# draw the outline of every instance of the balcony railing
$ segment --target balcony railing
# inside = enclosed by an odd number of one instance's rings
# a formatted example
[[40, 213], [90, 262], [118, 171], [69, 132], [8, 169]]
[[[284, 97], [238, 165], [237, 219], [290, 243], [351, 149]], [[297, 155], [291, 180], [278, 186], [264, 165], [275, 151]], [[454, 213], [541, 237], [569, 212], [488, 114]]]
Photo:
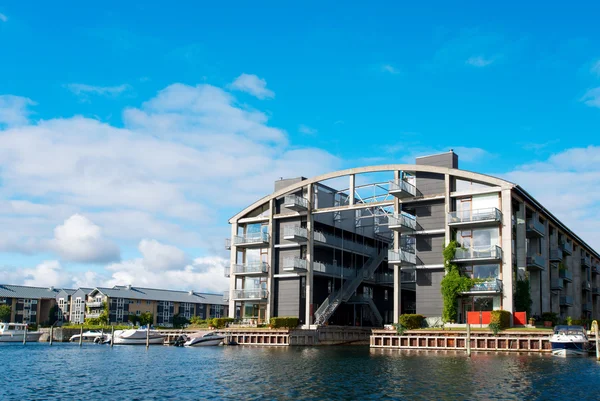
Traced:
[[254, 247], [258, 246], [258, 247], [266, 245], [269, 243], [270, 237], [268, 233], [262, 232], [258, 232], [256, 233], [250, 233], [243, 235], [239, 235], [233, 236], [231, 244], [241, 247]]
[[573, 297], [569, 296], [563, 296], [561, 297], [560, 298], [560, 306], [572, 306], [573, 304]]
[[243, 300], [247, 299], [254, 300], [254, 299], [258, 300], [262, 300], [267, 299], [268, 295], [268, 291], [264, 289], [257, 289], [253, 290], [233, 290], [233, 298], [236, 299]]
[[397, 252], [393, 250], [388, 250], [388, 263], [392, 265], [396, 265], [407, 266], [416, 265], [416, 255], [408, 250], [401, 249]]
[[582, 303], [582, 308], [584, 311], [588, 311], [591, 312], [592, 310], [592, 304], [590, 303], [584, 303], [583, 305]]
[[600, 288], [598, 287], [592, 287], [592, 295], [600, 295]]
[[597, 265], [593, 265], [591, 269], [591, 273], [594, 274], [599, 274], [600, 272], [600, 267]]
[[283, 230], [283, 238], [286, 240], [298, 242], [307, 242], [309, 234], [307, 229], [299, 226], [286, 226]]
[[586, 280], [582, 281], [582, 290], [585, 291], [591, 291], [592, 287], [590, 282]]
[[230, 266], [224, 266], [224, 277], [229, 278], [230, 276], [230, 270], [231, 270]]
[[399, 215], [393, 215], [388, 216], [388, 226], [390, 230], [396, 231], [402, 233], [408, 232], [412, 232], [416, 230], [417, 226], [416, 218], [414, 216], [410, 216], [405, 214], [401, 214]]
[[526, 236], [529, 237], [543, 237], [545, 234], [545, 228], [544, 224], [540, 222], [538, 218], [537, 217], [535, 218], [531, 218], [527, 220], [526, 231]]
[[567, 254], [568, 255], [572, 255], [573, 250], [572, 243], [571, 243], [567, 241], [564, 241], [559, 244], [559, 245], [563, 252]]
[[86, 302], [86, 306], [91, 308], [95, 308], [102, 307], [102, 301], [92, 301], [90, 302]]
[[326, 233], [316, 231], [312, 234], [316, 245], [324, 244], [330, 246], [344, 249], [345, 250], [357, 253], [361, 253], [366, 255], [370, 255], [375, 252], [375, 248], [369, 245], [356, 242], [340, 237], [336, 236]]
[[288, 209], [296, 211], [304, 211], [308, 209], [309, 205], [309, 201], [306, 199], [296, 195], [285, 195], [283, 206]]
[[467, 211], [456, 211], [448, 213], [448, 225], [454, 225], [479, 224], [485, 223], [501, 222], [502, 218], [502, 214], [498, 208], [485, 208], [483, 209], [478, 209]]
[[468, 292], [502, 292], [502, 280], [495, 278], [491, 278], [474, 284]]
[[307, 261], [308, 260], [299, 258], [291, 257], [287, 257], [283, 259], [283, 270], [286, 271], [305, 271], [307, 268]]
[[406, 271], [401, 271], [401, 282], [404, 283], [412, 283], [416, 282], [416, 270], [408, 270]]
[[571, 272], [567, 270], [559, 270], [559, 277], [563, 279], [564, 281], [568, 282], [572, 282], [572, 272]]
[[224, 291], [223, 294], [223, 301], [228, 302], [229, 300], [229, 295], [230, 295], [229, 291]]
[[551, 282], [551, 290], [562, 290], [564, 287], [564, 282], [562, 278], [558, 278], [556, 279], [552, 279]]
[[526, 257], [527, 268], [531, 270], [545, 270], [546, 264], [546, 260], [543, 256], [539, 255], [531, 255]]
[[586, 256], [581, 258], [581, 267], [591, 267], [591, 258], [588, 256]]
[[550, 249], [549, 258], [550, 256], [550, 261], [555, 262], [559, 262], [563, 260], [563, 253], [562, 249], [553, 247]]
[[356, 272], [354, 269], [346, 268], [342, 268], [338, 265], [323, 262], [319, 262], [315, 261], [313, 264], [313, 272], [316, 272], [337, 277], [341, 277], [342, 275], [349, 278], [355, 276]]
[[416, 197], [416, 187], [405, 180], [399, 179], [400, 180], [389, 181], [389, 193], [401, 199], [411, 197]]
[[249, 262], [242, 264], [233, 264], [233, 270], [234, 274], [243, 274], [247, 275], [256, 274], [267, 274], [269, 266], [268, 263], [260, 261], [255, 261], [253, 262]]
[[453, 261], [460, 262], [474, 261], [495, 260], [502, 260], [502, 249], [498, 246], [492, 245], [490, 246], [476, 246], [468, 248], [456, 248], [455, 256]]
[[100, 317], [101, 313], [100, 311], [92, 311], [85, 314], [86, 318], [96, 318]]

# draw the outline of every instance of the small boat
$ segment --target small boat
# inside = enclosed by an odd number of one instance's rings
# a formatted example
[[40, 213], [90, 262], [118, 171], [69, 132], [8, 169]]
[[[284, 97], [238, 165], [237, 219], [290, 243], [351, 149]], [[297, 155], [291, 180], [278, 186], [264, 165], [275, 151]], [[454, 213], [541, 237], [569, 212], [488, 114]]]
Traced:
[[38, 342], [43, 332], [35, 331], [27, 331], [27, 324], [19, 323], [0, 323], [0, 342], [22, 342], [25, 337], [27, 342]]
[[581, 326], [573, 326], [559, 325], [555, 327], [554, 332], [550, 339], [552, 350], [552, 355], [564, 357], [583, 356], [587, 356], [590, 348], [590, 344], [585, 329]]
[[[160, 333], [157, 331], [146, 328], [138, 328], [140, 329], [118, 330], [114, 331], [114, 345], [145, 345], [148, 340], [148, 344], [164, 344], [165, 335]], [[110, 342], [111, 335], [108, 335], [104, 343]]]
[[78, 334], [71, 336], [69, 340], [71, 342], [79, 342], [81, 335], [82, 339], [82, 342], [88, 342], [101, 343], [105, 341], [110, 336], [98, 331], [86, 331], [82, 335]]
[[195, 336], [190, 338], [191, 339], [184, 344], [185, 347], [204, 346], [218, 346], [226, 340], [226, 337], [220, 334], [213, 332], [201, 332], [199, 333], [195, 333]]

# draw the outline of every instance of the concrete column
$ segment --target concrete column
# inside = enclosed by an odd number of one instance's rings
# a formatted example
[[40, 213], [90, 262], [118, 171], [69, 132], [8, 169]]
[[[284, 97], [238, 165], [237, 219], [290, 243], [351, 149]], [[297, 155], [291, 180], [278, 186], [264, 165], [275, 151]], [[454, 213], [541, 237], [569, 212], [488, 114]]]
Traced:
[[[501, 277], [503, 285], [502, 300], [502, 308], [510, 312], [514, 312], [513, 289], [514, 285], [513, 280], [513, 265], [512, 242], [512, 189], [503, 189], [501, 193], [502, 222], [501, 233], [502, 260], [501, 273]], [[511, 324], [512, 327], [512, 319]]]
[[266, 313], [266, 319], [268, 322], [272, 316], [273, 318], [274, 304], [275, 295], [274, 292], [274, 281], [273, 272], [276, 261], [275, 260], [275, 250], [274, 246], [275, 242], [274, 233], [274, 221], [273, 216], [275, 212], [275, 200], [271, 199], [269, 202], [269, 219], [268, 223], [269, 239], [268, 258], [270, 265], [268, 276], [267, 285], [268, 296], [267, 300]]
[[350, 175], [349, 176], [349, 205], [354, 205], [355, 203], [355, 176], [356, 175], [352, 174]]
[[545, 270], [541, 272], [541, 296], [542, 300], [541, 309], [541, 313], [547, 312], [551, 311], [551, 299], [550, 280], [551, 272], [549, 260], [549, 248], [551, 240], [549, 234], [549, 227], [548, 220], [545, 220], [544, 224], [545, 230], [545, 235], [541, 241], [542, 248], [540, 252], [545, 261]]
[[451, 240], [451, 229], [448, 223], [448, 214], [450, 213], [451, 193], [451, 183], [449, 174], [445, 174], [445, 217], [444, 215], [445, 221], [444, 225], [445, 229], [445, 239], [444, 246], [447, 246]]
[[[313, 273], [314, 251], [314, 217], [312, 213], [312, 207], [314, 199], [313, 188], [312, 184], [307, 185], [308, 191], [307, 195], [309, 202], [307, 213], [307, 230], [309, 234], [307, 249], [307, 256], [306, 254], [308, 268], [306, 276], [305, 323], [307, 326], [313, 323], [313, 313], [312, 309], [313, 301]], [[351, 191], [352, 195], [350, 199], [353, 203], [353, 177], [352, 175], [351, 184]]]
[[229, 299], [229, 311], [228, 316], [231, 318], [235, 318], [235, 300], [234, 302], [233, 297], [235, 286], [235, 276], [233, 273], [233, 266], [237, 261], [237, 247], [233, 243], [234, 236], [237, 235], [238, 223], [234, 222], [231, 226], [231, 238], [232, 242], [230, 252], [230, 261], [229, 265], [230, 271]]
[[573, 306], [570, 310], [571, 316], [574, 319], [578, 319], [582, 317], [583, 313], [583, 309], [584, 297], [582, 291], [582, 284], [585, 279], [584, 275], [584, 271], [581, 266], [581, 246], [576, 246], [578, 247], [573, 246], [573, 254], [571, 258], [571, 262], [573, 267]]
[[[393, 306], [394, 314], [393, 321], [396, 325], [399, 321], [399, 317], [401, 312], [401, 267], [395, 264], [394, 269], [394, 283]], [[393, 246], [396, 253], [399, 249], [400, 243], [400, 233], [394, 231], [394, 242]], [[398, 199], [394, 197], [394, 213], [397, 214], [401, 211], [400, 207], [400, 203]], [[400, 177], [400, 171], [394, 171], [394, 180], [398, 180]]]

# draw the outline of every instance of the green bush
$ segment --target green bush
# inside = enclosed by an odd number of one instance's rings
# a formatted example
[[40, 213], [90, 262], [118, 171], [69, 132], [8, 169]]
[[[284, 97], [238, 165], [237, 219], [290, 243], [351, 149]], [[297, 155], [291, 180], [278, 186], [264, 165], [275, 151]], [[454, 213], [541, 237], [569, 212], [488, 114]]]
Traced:
[[421, 328], [424, 320], [425, 316], [418, 314], [404, 314], [399, 316], [399, 324], [409, 330]]
[[490, 324], [494, 323], [498, 324], [501, 330], [502, 330], [511, 326], [510, 325], [511, 314], [509, 311], [501, 310], [495, 310], [491, 312], [491, 315]]
[[488, 326], [488, 328], [492, 331], [494, 335], [497, 335], [501, 329], [500, 325], [501, 324], [493, 322], [495, 323], [490, 323]]
[[270, 319], [270, 328], [276, 329], [277, 328], [284, 328], [293, 329], [297, 327], [299, 323], [299, 318], [295, 317], [275, 317]]
[[220, 329], [224, 328], [228, 325], [227, 324], [232, 322], [235, 320], [232, 318], [227, 318], [214, 318], [211, 320], [211, 324], [213, 328]]
[[550, 312], [544, 312], [543, 314], [542, 312], [541, 319], [543, 321], [551, 321], [553, 326], [554, 326], [558, 324], [558, 316], [556, 313]]

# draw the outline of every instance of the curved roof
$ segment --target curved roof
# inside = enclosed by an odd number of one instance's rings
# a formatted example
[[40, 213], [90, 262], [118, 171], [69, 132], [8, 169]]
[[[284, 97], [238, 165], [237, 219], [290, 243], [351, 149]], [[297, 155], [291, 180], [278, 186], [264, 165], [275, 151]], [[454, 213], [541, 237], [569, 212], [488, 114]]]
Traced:
[[273, 193], [262, 198], [250, 205], [232, 217], [229, 221], [231, 223], [272, 199], [277, 198], [310, 184], [344, 176], [355, 174], [390, 171], [424, 172], [442, 174], [447, 174], [458, 177], [486, 183], [508, 189], [515, 187], [515, 184], [499, 178], [483, 174], [458, 169], [427, 165], [403, 164], [390, 164], [383, 165], [360, 167], [336, 171], [328, 173], [298, 182]]

